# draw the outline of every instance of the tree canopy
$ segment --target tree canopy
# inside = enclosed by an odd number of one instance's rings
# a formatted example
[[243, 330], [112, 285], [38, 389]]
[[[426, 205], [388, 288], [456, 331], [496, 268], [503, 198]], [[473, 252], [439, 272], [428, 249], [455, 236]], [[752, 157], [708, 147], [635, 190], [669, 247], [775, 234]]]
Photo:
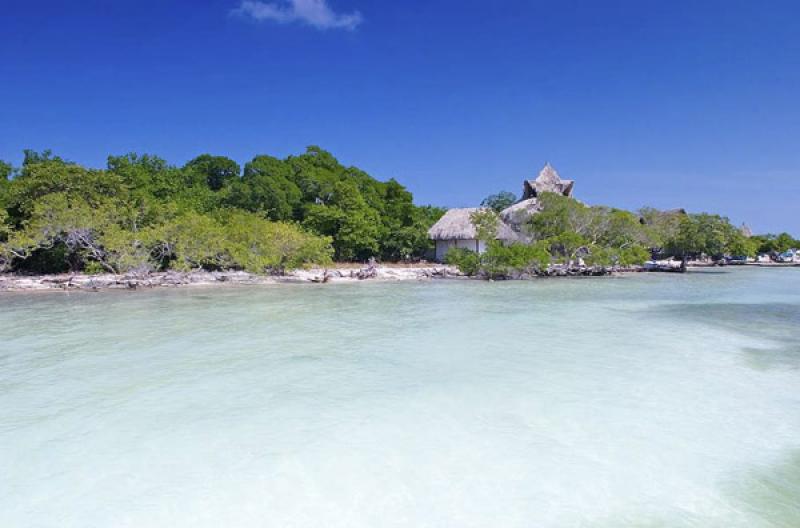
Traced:
[[176, 268], [243, 269], [262, 272], [336, 260], [365, 260], [371, 257], [396, 260], [421, 258], [431, 246], [426, 231], [444, 212], [441, 208], [415, 206], [411, 193], [395, 180], [380, 182], [358, 168], [342, 166], [330, 153], [312, 145], [303, 154], [282, 159], [258, 154], [243, 167], [227, 157], [203, 153], [182, 166], [173, 166], [157, 156], [133, 153], [109, 157], [105, 169], [86, 168], [48, 152], [25, 151], [24, 163], [18, 170], [0, 161], [0, 270], [51, 272], [70, 270], [111, 271]]
[[800, 249], [800, 240], [794, 238], [788, 233], [784, 232], [779, 234], [754, 235], [751, 239], [757, 246], [758, 253], [782, 253], [790, 249]]
[[500, 191], [499, 193], [490, 195], [481, 202], [481, 206], [489, 208], [499, 213], [517, 201], [516, 195], [514, 193], [507, 191]]

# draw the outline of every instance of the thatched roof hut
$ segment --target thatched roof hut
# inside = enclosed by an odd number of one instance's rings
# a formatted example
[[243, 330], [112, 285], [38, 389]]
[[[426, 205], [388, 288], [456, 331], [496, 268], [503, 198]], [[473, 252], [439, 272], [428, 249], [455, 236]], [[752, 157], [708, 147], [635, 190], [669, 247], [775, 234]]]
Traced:
[[[562, 180], [553, 167], [548, 163], [543, 168], [536, 179], [524, 181], [523, 196], [521, 200], [500, 212], [497, 227], [497, 239], [505, 241], [523, 241], [528, 240], [522, 229], [525, 222], [534, 214], [542, 210], [538, 198], [542, 192], [549, 192], [571, 197], [574, 185], [574, 180]], [[441, 260], [450, 248], [464, 248], [481, 253], [485, 250], [485, 242], [477, 240], [477, 232], [470, 215], [482, 209], [478, 208], [449, 209], [446, 214], [428, 230], [429, 237], [436, 242], [436, 257]]]
[[[435, 241], [437, 260], [443, 260], [449, 250], [455, 248], [466, 249], [480, 253], [484, 252], [486, 248], [486, 242], [478, 239], [477, 230], [472, 221], [472, 214], [486, 209], [478, 208], [449, 209], [442, 218], [431, 227], [428, 232], [429, 237]], [[496, 239], [509, 242], [517, 240], [518, 236], [509, 226], [498, 217]]]
[[525, 180], [523, 186], [523, 195], [522, 200], [538, 197], [542, 192], [549, 192], [563, 195], [569, 197], [573, 194], [574, 180], [565, 180], [561, 179], [557, 171], [547, 162], [535, 180]]
[[[457, 208], [455, 209], [450, 209], [429, 229], [428, 234], [432, 240], [474, 240], [478, 237], [476, 228], [472, 222], [471, 215], [485, 209], [479, 208]], [[516, 239], [516, 233], [507, 225], [502, 220], [498, 219], [497, 228], [497, 240], [511, 241]]]

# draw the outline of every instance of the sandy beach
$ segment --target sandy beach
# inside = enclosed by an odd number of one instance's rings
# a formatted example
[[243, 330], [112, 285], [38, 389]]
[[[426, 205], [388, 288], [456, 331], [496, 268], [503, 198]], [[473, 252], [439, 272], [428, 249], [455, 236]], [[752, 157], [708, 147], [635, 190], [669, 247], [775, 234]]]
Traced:
[[284, 275], [262, 275], [239, 271], [203, 271], [179, 272], [173, 271], [144, 274], [97, 274], [91, 275], [82, 273], [39, 275], [0, 274], [0, 292], [23, 292], [65, 290], [99, 291], [104, 290], [133, 290], [163, 287], [181, 287], [284, 284], [291, 283], [325, 283], [369, 281], [418, 281], [439, 278], [464, 278], [457, 268], [445, 265], [378, 266], [370, 270], [352, 264], [326, 268], [313, 268], [288, 272]]

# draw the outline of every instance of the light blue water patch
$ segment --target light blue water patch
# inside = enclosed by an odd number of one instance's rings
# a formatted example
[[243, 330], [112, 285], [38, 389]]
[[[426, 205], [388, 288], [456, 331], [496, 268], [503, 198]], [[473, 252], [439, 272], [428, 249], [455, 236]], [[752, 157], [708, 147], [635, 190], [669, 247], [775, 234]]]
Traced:
[[792, 500], [800, 489], [800, 350], [800, 269], [744, 269], [686, 274], [644, 274], [615, 278], [495, 283], [451, 281], [168, 290], [132, 293], [0, 295], [0, 524], [4, 527], [406, 526], [601, 527], [800, 527], [800, 512]]

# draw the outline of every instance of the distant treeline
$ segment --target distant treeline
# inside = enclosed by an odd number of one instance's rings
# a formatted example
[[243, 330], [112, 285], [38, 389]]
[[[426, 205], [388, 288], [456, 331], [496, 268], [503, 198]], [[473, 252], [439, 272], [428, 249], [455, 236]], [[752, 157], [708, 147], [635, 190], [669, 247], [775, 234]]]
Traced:
[[277, 272], [308, 264], [324, 264], [331, 261], [362, 261], [371, 257], [393, 260], [422, 258], [431, 246], [426, 230], [445, 212], [441, 208], [415, 206], [411, 193], [395, 180], [380, 182], [358, 168], [342, 166], [330, 153], [312, 145], [304, 154], [280, 159], [264, 155], [256, 156], [242, 168], [226, 156], [201, 155], [178, 168], [153, 155], [109, 156], [106, 169], [88, 169], [47, 152], [25, 151], [24, 163], [18, 169], [0, 161], [0, 271], [26, 271], [48, 273], [67, 271], [147, 271], [168, 269], [242, 269], [255, 272]]
[[[261, 273], [335, 261], [363, 261], [372, 257], [390, 261], [422, 259], [432, 250], [426, 231], [445, 212], [442, 208], [414, 205], [411, 193], [395, 180], [380, 182], [360, 169], [341, 165], [330, 153], [312, 145], [304, 154], [281, 159], [259, 154], [242, 167], [225, 156], [202, 155], [177, 168], [152, 155], [109, 156], [106, 169], [88, 169], [47, 152], [26, 151], [22, 166], [17, 168], [0, 161], [0, 270], [45, 273], [72, 271], [142, 272], [169, 269], [240, 269]], [[486, 269], [488, 274], [502, 275], [503, 270], [546, 266], [553, 262], [571, 262], [579, 258], [588, 264], [634, 264], [653, 255], [685, 257], [693, 254], [751, 256], [759, 252], [773, 253], [800, 246], [788, 233], [749, 237], [722, 216], [643, 209], [635, 213], [603, 206], [588, 206], [570, 198], [547, 194], [540, 197], [542, 210], [521, 225], [521, 242], [500, 244], [494, 240], [495, 213], [482, 212], [474, 219], [490, 248], [483, 257], [455, 251], [450, 258], [463, 268]], [[488, 211], [500, 211], [517, 200], [512, 193], [502, 192], [483, 200]]]

